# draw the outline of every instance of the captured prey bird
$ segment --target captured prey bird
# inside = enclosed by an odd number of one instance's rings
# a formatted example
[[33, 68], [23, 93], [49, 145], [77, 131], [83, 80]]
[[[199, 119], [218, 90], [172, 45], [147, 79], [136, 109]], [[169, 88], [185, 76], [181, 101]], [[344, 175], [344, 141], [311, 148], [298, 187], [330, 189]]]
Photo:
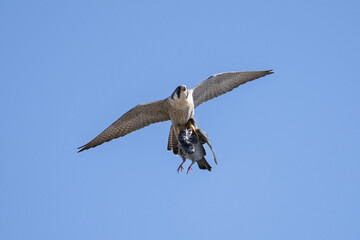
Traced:
[[172, 124], [170, 130], [168, 144], [168, 151], [173, 150], [174, 154], [178, 155], [178, 137], [181, 130], [185, 129], [190, 118], [194, 117], [194, 109], [203, 103], [228, 92], [241, 85], [248, 82], [273, 73], [271, 69], [266, 71], [226, 72], [213, 75], [190, 90], [184, 85], [178, 86], [171, 95], [165, 99], [153, 102], [138, 105], [127, 112], [92, 140], [86, 144], [78, 148], [80, 152], [92, 148], [116, 138], [124, 136], [134, 131], [145, 127], [151, 124], [170, 120]]
[[178, 142], [179, 154], [182, 158], [183, 162], [182, 162], [177, 170], [178, 172], [183, 170], [183, 164], [185, 163], [186, 159], [190, 159], [192, 162], [187, 171], [188, 175], [192, 169], [192, 165], [196, 162], [200, 169], [206, 169], [210, 172], [212, 168], [205, 158], [206, 152], [204, 146], [205, 142], [210, 148], [213, 154], [215, 163], [217, 164], [216, 156], [213, 149], [208, 137], [206, 133], [202, 130], [198, 128], [197, 122], [194, 118], [190, 118], [188, 124], [188, 125], [185, 129], [181, 130], [178, 136]]

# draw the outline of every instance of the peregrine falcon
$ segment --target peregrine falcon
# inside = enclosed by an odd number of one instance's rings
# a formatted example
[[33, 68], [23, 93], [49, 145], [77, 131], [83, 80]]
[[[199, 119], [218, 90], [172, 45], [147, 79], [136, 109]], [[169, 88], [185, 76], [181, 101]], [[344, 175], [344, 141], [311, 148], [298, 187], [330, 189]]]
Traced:
[[271, 69], [266, 71], [226, 72], [213, 75], [190, 90], [184, 85], [177, 87], [173, 93], [168, 98], [153, 102], [138, 105], [128, 111], [91, 141], [84, 145], [78, 148], [80, 152], [92, 148], [116, 138], [124, 136], [134, 131], [155, 123], [170, 120], [172, 124], [170, 131], [168, 143], [168, 150], [173, 150], [174, 154], [178, 154], [178, 141], [177, 137], [181, 130], [185, 129], [188, 122], [194, 115], [194, 109], [205, 102], [232, 90], [240, 85], [245, 83], [273, 73]]
[[177, 170], [178, 172], [183, 170], [183, 164], [185, 163], [186, 159], [190, 159], [192, 162], [187, 171], [188, 175], [192, 169], [192, 165], [196, 162], [200, 169], [206, 169], [210, 172], [212, 168], [205, 158], [206, 152], [204, 146], [205, 142], [210, 148], [213, 154], [215, 163], [217, 164], [216, 157], [214, 151], [207, 135], [204, 131], [198, 128], [197, 122], [194, 118], [190, 118], [188, 123], [188, 127], [180, 131], [178, 138], [179, 153], [183, 161], [180, 165]]

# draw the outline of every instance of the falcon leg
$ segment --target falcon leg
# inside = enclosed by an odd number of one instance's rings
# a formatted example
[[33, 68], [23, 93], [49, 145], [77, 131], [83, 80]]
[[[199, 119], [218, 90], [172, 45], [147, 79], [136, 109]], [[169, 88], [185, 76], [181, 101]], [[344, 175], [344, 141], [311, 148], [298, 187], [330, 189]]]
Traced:
[[196, 162], [193, 161], [189, 167], [187, 171], [187, 174], [191, 173], [192, 167], [192, 165]]

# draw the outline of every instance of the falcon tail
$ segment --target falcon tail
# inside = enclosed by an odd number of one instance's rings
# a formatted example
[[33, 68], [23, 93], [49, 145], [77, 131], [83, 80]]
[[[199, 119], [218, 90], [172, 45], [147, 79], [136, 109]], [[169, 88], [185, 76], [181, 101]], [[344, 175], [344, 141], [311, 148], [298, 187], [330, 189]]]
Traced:
[[169, 151], [173, 150], [174, 155], [178, 155], [179, 153], [178, 144], [178, 140], [175, 133], [174, 132], [172, 125], [171, 125], [169, 134], [167, 150]]
[[211, 171], [212, 168], [209, 164], [204, 157], [201, 159], [202, 160], [197, 161], [197, 163], [200, 169], [204, 170], [207, 169], [209, 171]]

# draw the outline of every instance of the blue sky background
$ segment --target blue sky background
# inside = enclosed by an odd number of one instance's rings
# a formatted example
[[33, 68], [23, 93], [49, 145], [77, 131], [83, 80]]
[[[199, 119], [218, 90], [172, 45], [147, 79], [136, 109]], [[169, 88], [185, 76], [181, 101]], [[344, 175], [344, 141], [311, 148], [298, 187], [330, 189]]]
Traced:
[[[360, 7], [358, 1], [250, 1], [0, 1], [0, 92], [0, 129], [0, 239], [8, 239], [277, 239], [360, 239], [360, 203], [359, 105]], [[80, 154], [76, 153], [76, 148], [88, 142], [124, 113], [135, 105], [168, 97], [178, 85], [185, 84], [190, 88], [213, 74], [226, 71], [274, 69], [275, 74], [244, 85], [232, 92], [200, 106], [195, 113], [200, 125], [209, 135], [220, 164], [215, 166], [210, 152], [208, 158], [213, 168], [213, 172], [201, 171], [196, 166], [190, 175], [175, 172], [182, 160], [166, 150], [170, 122], [153, 125]]]

